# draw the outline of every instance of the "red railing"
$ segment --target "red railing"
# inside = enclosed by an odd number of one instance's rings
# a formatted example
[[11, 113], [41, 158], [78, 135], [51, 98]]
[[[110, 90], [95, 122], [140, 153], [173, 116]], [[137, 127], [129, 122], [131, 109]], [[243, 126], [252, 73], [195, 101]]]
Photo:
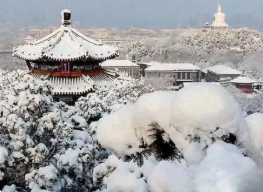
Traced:
[[106, 71], [104, 69], [88, 70], [82, 70], [72, 71], [68, 73], [64, 73], [60, 71], [41, 70], [37, 70], [33, 69], [31, 73], [38, 75], [42, 75], [47, 76], [45, 75], [60, 77], [78, 77], [83, 75], [87, 75], [92, 76], [106, 74]]

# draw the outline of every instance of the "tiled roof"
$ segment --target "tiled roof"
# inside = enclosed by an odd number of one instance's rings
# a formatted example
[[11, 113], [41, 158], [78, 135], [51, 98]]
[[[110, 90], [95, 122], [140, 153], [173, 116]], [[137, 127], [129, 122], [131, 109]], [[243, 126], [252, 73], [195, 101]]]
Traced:
[[239, 71], [235, 69], [228, 67], [224, 65], [215, 65], [215, 66], [207, 68], [207, 71], [210, 71], [217, 74], [222, 75], [224, 74], [229, 75], [239, 75], [243, 74]]
[[118, 49], [112, 46], [108, 45], [104, 45], [102, 42], [91, 39], [82, 34], [78, 31], [73, 28], [69, 25], [61, 25], [61, 27], [49, 35], [39, 40], [31, 42], [27, 44], [19, 46], [13, 49], [13, 56], [26, 60], [34, 61], [37, 60], [67, 61], [82, 60], [94, 60], [103, 61], [107, 59], [114, 58], [118, 55]]

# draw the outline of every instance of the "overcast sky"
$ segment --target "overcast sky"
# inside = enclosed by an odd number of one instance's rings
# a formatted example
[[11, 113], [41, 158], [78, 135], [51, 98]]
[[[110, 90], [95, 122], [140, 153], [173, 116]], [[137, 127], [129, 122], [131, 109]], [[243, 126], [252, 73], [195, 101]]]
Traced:
[[[67, 8], [72, 11], [73, 22], [80, 27], [106, 27], [110, 28], [115, 27], [126, 28], [124, 27], [165, 28], [171, 28], [193, 26], [201, 25], [207, 22], [211, 23], [213, 19], [213, 14], [217, 8], [218, 0], [0, 0], [1, 16], [0, 23], [10, 23], [14, 25], [28, 26], [35, 25], [43, 26], [54, 25], [59, 25], [60, 21], [60, 13], [62, 9]], [[227, 15], [227, 21], [230, 26], [238, 27], [242, 26], [247, 27], [259, 28], [263, 29], [263, 0], [220, 0], [223, 10]]]

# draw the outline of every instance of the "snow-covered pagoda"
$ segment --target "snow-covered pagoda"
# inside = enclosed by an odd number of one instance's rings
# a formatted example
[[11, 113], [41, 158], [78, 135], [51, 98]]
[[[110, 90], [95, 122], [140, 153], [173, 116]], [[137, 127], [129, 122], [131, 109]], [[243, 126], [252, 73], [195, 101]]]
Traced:
[[226, 18], [225, 14], [222, 11], [221, 5], [219, 4], [218, 3], [218, 8], [216, 13], [214, 15], [214, 20], [212, 24], [212, 28], [227, 28], [228, 26], [228, 25], [225, 20]]
[[54, 98], [60, 100], [73, 100], [88, 93], [92, 89], [93, 85], [102, 81], [109, 81], [116, 76], [101, 68], [100, 63], [108, 59], [112, 59], [118, 56], [118, 52], [117, 48], [104, 44], [100, 41], [93, 40], [78, 31], [71, 26], [71, 13], [68, 9], [61, 12], [62, 19], [61, 22], [61, 27], [45, 37], [39, 40], [35, 40], [32, 42], [14, 48], [13, 52], [13, 56], [25, 60], [30, 74], [37, 78], [45, 78], [49, 80], [54, 89]]

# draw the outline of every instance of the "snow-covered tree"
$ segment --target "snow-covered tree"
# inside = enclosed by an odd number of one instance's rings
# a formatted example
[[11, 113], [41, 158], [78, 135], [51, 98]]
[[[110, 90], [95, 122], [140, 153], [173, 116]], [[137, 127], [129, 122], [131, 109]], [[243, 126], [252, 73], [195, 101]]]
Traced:
[[38, 80], [29, 75], [24, 71], [19, 71], [9, 72], [1, 71], [0, 82], [0, 161], [0, 190], [5, 186], [5, 190], [25, 190], [34, 192], [41, 191], [60, 191], [73, 190], [90, 191], [96, 188], [93, 184], [92, 179], [92, 174], [93, 168], [111, 153], [102, 148], [93, 135], [96, 130], [96, 122], [99, 118], [124, 105], [135, 102], [139, 96], [146, 92], [152, 91], [151, 87], [146, 85], [145, 80], [134, 80], [127, 77], [120, 80], [116, 80], [111, 84], [99, 87], [95, 87], [95, 92], [79, 99], [75, 106], [69, 106], [62, 102], [54, 102], [52, 98], [52, 88], [48, 81], [41, 79]]
[[47, 81], [37, 80], [21, 71], [16, 72], [9, 72], [1, 76], [0, 93], [1, 100], [0, 105], [0, 126], [1, 164], [1, 186], [15, 184], [17, 188], [30, 189], [33, 191], [61, 191], [62, 188], [79, 187], [79, 189], [87, 190], [92, 187], [91, 174], [92, 170], [100, 156], [98, 143], [94, 143], [88, 131], [88, 125], [84, 118], [80, 116], [78, 109], [68, 106], [63, 103], [54, 103], [52, 99], [52, 88]]

